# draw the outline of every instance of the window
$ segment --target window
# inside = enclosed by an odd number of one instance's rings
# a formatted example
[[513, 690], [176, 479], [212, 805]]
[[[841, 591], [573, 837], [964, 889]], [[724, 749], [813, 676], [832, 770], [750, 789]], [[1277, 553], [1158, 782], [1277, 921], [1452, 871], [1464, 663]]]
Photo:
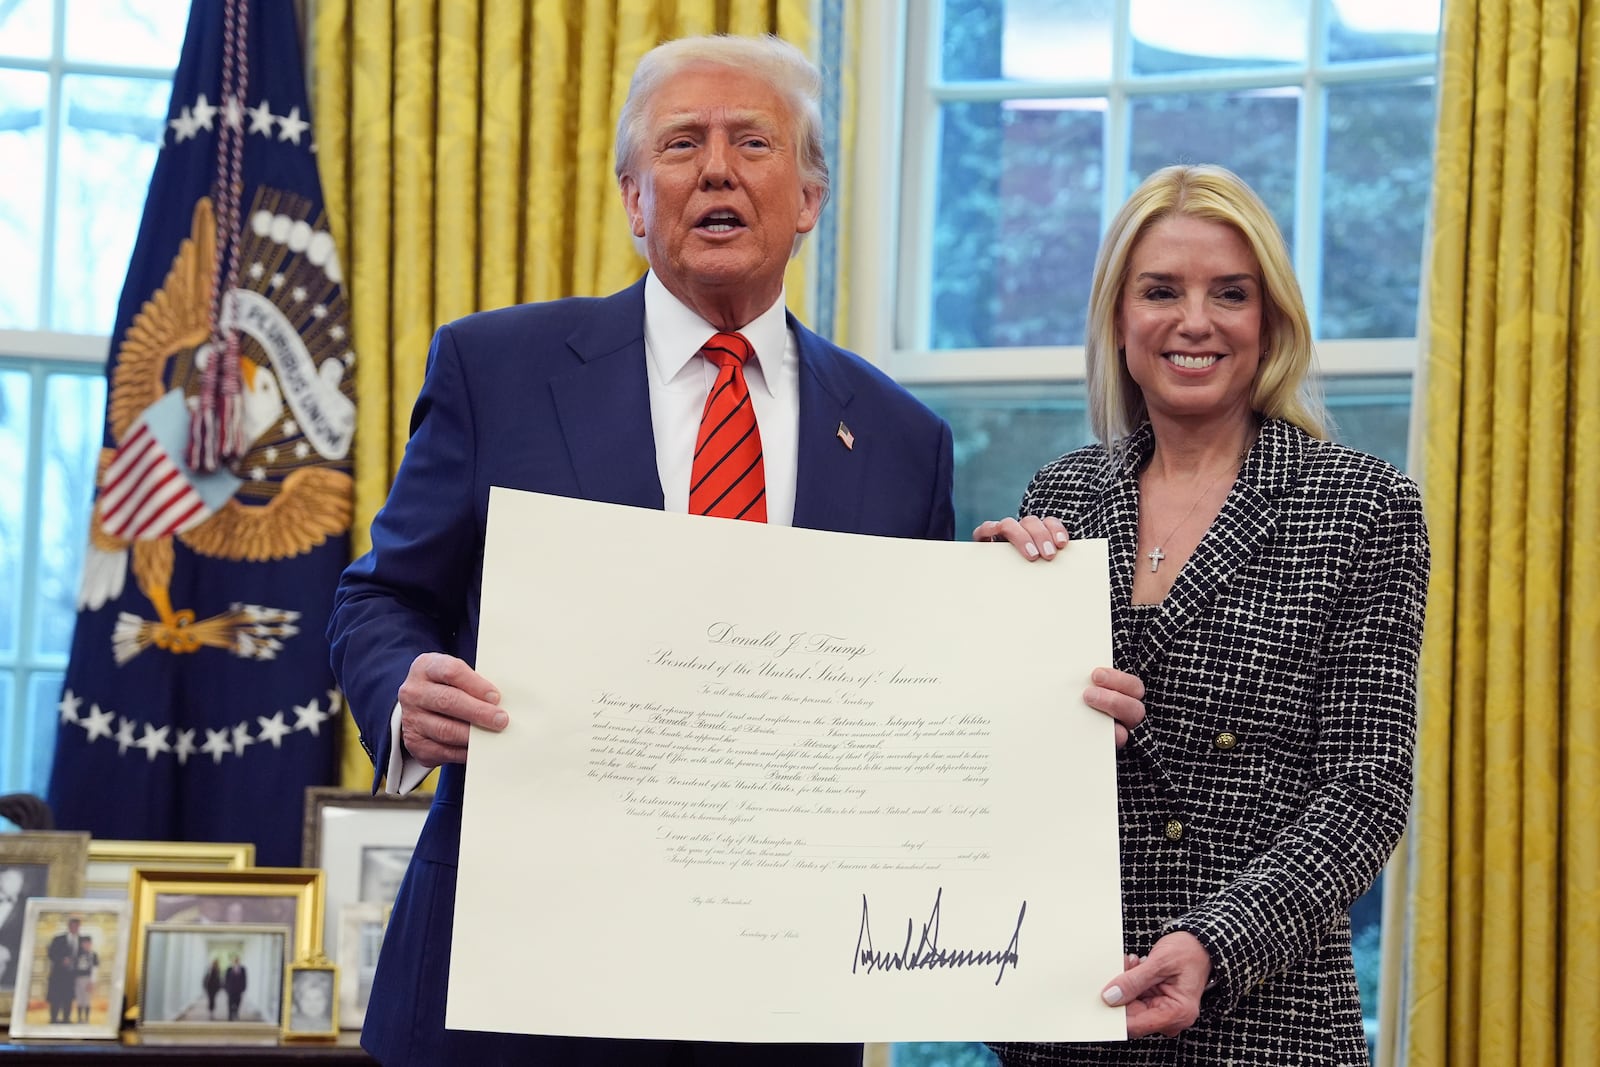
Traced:
[[[958, 537], [984, 519], [1014, 513], [1027, 479], [1043, 462], [1090, 440], [1083, 388], [1082, 342], [1093, 261], [1104, 226], [1141, 179], [1170, 162], [1218, 162], [1238, 172], [1263, 196], [1289, 243], [1312, 321], [1336, 436], [1404, 468], [1433, 144], [1440, 0], [902, 0], [862, 8], [858, 54], [891, 58], [860, 70], [857, 171], [851, 178], [850, 343], [886, 368], [950, 421], [955, 434]], [[1353, 907], [1358, 972], [1371, 1035], [1375, 1028], [1379, 888]], [[992, 1063], [980, 1045], [899, 1045], [891, 1053], [896, 1067]]]
[[44, 792], [48, 780], [61, 681], [70, 645], [105, 405], [103, 367], [123, 279], [141, 216], [149, 176], [161, 143], [170, 85], [188, 15], [188, 0], [14, 0], [0, 4], [0, 155], [6, 179], [0, 190], [0, 256], [10, 267], [0, 294], [0, 791]]

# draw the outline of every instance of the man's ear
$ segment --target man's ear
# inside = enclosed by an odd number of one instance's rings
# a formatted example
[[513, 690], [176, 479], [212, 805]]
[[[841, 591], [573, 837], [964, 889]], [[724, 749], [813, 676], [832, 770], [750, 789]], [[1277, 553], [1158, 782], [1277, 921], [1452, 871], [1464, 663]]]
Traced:
[[625, 173], [619, 177], [619, 188], [630, 225], [630, 229], [635, 237], [641, 238], [645, 237], [645, 225], [641, 203], [641, 193], [637, 182], [631, 174]]

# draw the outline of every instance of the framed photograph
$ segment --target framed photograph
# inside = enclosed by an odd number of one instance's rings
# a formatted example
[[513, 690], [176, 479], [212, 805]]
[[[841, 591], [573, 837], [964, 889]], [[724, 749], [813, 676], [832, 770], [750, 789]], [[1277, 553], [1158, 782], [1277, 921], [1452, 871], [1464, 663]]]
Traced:
[[26, 925], [26, 902], [36, 896], [69, 898], [81, 896], [89, 841], [88, 833], [30, 832], [0, 834], [0, 1021], [9, 1019], [18, 970], [22, 959], [22, 940]]
[[287, 969], [284, 997], [288, 1004], [281, 1036], [286, 1040], [333, 1039], [338, 1038], [338, 966], [327, 963], [293, 963]]
[[323, 944], [323, 871], [306, 868], [255, 867], [243, 870], [209, 869], [147, 869], [135, 867], [130, 878], [130, 896], [133, 909], [134, 942], [126, 994], [131, 1010], [143, 1002], [138, 975], [142, 973], [143, 928], [152, 923], [183, 923], [197, 925], [281, 925], [288, 930], [287, 958], [311, 958]]
[[360, 1030], [364, 1022], [365, 1010], [369, 999], [383, 937], [389, 915], [390, 905], [373, 902], [356, 902], [344, 905], [339, 911], [337, 925], [340, 976], [338, 1018], [343, 1029]]
[[159, 1038], [239, 1036], [275, 1040], [282, 1027], [284, 979], [290, 933], [283, 924], [224, 924], [154, 922], [144, 926], [141, 950], [141, 997], [139, 1027], [141, 1035]]
[[36, 896], [27, 901], [21, 951], [21, 961], [10, 1014], [10, 1033], [15, 1038], [116, 1038], [122, 1018], [122, 1001], [132, 906], [126, 901]]
[[132, 869], [212, 868], [237, 870], [251, 867], [255, 860], [255, 845], [251, 843], [205, 843], [90, 839], [83, 895], [93, 899], [128, 900]]
[[[302, 866], [323, 868], [327, 876], [325, 903], [328, 915], [337, 917], [345, 905], [358, 902], [392, 904], [416, 843], [432, 799], [430, 794], [371, 794], [326, 787], [310, 787], [306, 790]], [[338, 932], [330, 922], [322, 946], [323, 953], [342, 967], [349, 967], [351, 962], [338, 956]]]

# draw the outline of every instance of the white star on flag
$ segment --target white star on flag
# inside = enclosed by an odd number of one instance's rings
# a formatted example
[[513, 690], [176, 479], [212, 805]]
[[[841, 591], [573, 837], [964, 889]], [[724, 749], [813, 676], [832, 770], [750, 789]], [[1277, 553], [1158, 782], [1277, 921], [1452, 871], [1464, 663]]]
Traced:
[[79, 721], [78, 710], [82, 703], [82, 699], [74, 694], [69, 689], [64, 691], [63, 695], [58, 705], [62, 723], [75, 723]]
[[236, 753], [242, 755], [245, 748], [254, 743], [255, 739], [251, 737], [248, 724], [243, 722], [233, 727], [232, 733], [233, 746]]
[[188, 757], [196, 751], [196, 747], [194, 743], [195, 729], [181, 731], [178, 735], [174, 750], [176, 758], [180, 765], [186, 764]]
[[197, 127], [210, 131], [213, 130], [213, 117], [218, 113], [218, 108], [210, 104], [205, 94], [201, 93], [198, 97], [193, 109], [193, 117]]
[[295, 729], [303, 729], [308, 730], [315, 735], [320, 736], [320, 725], [330, 717], [328, 713], [321, 711], [318, 700], [314, 700], [306, 705], [296, 705], [293, 710], [297, 718]]
[[169, 120], [169, 125], [175, 132], [175, 142], [181, 142], [193, 138], [196, 133], [197, 126], [188, 107], [184, 107], [177, 118]]
[[125, 754], [128, 748], [136, 742], [133, 734], [135, 725], [133, 721], [119, 716], [119, 725], [115, 735], [118, 744], [119, 754]]
[[102, 711], [98, 704], [93, 704], [88, 715], [80, 720], [79, 724], [85, 729], [87, 742], [92, 742], [101, 737], [112, 737], [111, 721], [114, 715], [108, 711]]
[[261, 133], [270, 138], [275, 118], [271, 112], [269, 102], [264, 98], [256, 108], [246, 109], [250, 117], [250, 134]]
[[227, 730], [214, 730], [206, 727], [207, 740], [200, 749], [213, 757], [215, 763], [220, 763], [225, 755], [231, 754], [232, 747]]
[[283, 737], [292, 732], [294, 728], [287, 725], [283, 719], [283, 713], [280, 709], [270, 717], [257, 717], [260, 725], [260, 735], [259, 740], [270, 742], [274, 748], [281, 748], [281, 741]]
[[231, 128], [238, 129], [242, 127], [244, 110], [237, 97], [229, 96], [226, 101], [224, 112], [224, 122]]
[[170, 751], [171, 747], [166, 738], [170, 726], [163, 726], [158, 729], [149, 723], [144, 723], [144, 736], [135, 745], [146, 750], [148, 760], [153, 762], [158, 754], [162, 752]]
[[298, 105], [290, 108], [289, 114], [278, 119], [281, 129], [279, 140], [293, 141], [297, 147], [300, 143], [300, 135], [309, 128], [310, 122], [300, 119]]

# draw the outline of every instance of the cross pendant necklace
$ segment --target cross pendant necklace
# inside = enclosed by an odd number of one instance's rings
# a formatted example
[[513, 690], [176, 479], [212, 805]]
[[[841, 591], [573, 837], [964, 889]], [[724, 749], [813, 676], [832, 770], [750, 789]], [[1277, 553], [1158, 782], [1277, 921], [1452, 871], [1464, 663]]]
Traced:
[[[1230, 469], [1236, 473], [1248, 450], [1248, 445], [1239, 454], [1234, 465], [1226, 467], [1210, 480], [1185, 513], [1161, 540], [1162, 544], [1169, 541], [1190, 519], [1200, 504], [1209, 494], [1225, 474], [1229, 473]], [[1167, 558], [1161, 547], [1161, 543], [1157, 543], [1146, 555], [1150, 562], [1150, 571], [1154, 573], [1158, 572], [1160, 563]]]

